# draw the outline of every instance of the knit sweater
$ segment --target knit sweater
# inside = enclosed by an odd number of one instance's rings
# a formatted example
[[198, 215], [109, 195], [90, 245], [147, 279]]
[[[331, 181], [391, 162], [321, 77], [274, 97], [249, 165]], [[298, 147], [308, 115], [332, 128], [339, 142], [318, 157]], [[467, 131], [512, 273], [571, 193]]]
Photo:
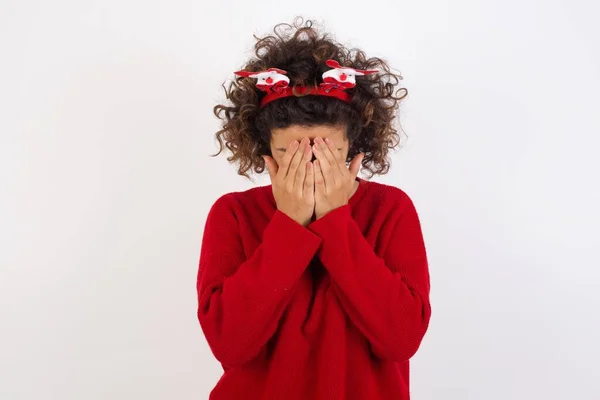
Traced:
[[418, 216], [410, 197], [399, 188], [358, 178], [360, 184], [347, 204], [335, 209], [304, 227], [277, 209], [271, 185], [226, 194], [217, 199], [208, 213], [201, 245], [197, 285], [199, 322], [212, 352], [223, 368], [223, 375], [210, 394], [210, 400], [339, 400], [409, 399], [409, 360], [419, 347], [430, 321], [429, 276], [427, 257]]

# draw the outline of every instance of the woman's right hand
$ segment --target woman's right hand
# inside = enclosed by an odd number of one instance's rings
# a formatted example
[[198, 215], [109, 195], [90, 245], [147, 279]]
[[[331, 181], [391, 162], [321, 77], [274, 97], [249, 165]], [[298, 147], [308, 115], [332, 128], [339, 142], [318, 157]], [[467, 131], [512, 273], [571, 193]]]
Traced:
[[309, 138], [304, 137], [300, 143], [296, 141], [292, 141], [288, 147], [281, 161], [281, 165], [277, 164], [274, 159], [269, 156], [263, 156], [272, 184], [273, 193], [278, 209], [300, 224], [306, 227], [310, 223], [313, 216], [315, 207], [314, 190], [314, 168], [311, 161], [312, 157], [312, 151]]

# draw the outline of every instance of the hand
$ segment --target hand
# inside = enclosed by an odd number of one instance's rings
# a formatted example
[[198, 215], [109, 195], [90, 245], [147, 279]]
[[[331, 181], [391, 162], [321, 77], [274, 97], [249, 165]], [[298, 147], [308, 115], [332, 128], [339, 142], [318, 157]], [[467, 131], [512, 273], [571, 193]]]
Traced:
[[314, 183], [314, 169], [311, 162], [312, 154], [309, 138], [305, 138], [299, 143], [296, 141], [291, 142], [282, 158], [281, 165], [277, 165], [274, 159], [269, 156], [263, 156], [272, 184], [273, 193], [278, 209], [300, 224], [305, 227], [310, 223], [315, 210]]
[[365, 154], [360, 153], [354, 157], [350, 163], [349, 168], [346, 167], [345, 160], [342, 154], [330, 139], [326, 138], [324, 142], [323, 138], [317, 137], [314, 141], [313, 152], [317, 158], [314, 162], [315, 200], [315, 212], [317, 220], [329, 212], [348, 203], [353, 191], [356, 177]]

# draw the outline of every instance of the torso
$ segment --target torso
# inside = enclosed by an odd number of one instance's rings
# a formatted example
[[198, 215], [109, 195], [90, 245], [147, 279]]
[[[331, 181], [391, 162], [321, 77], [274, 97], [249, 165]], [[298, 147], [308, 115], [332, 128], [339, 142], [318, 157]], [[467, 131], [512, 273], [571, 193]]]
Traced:
[[[244, 365], [226, 369], [221, 379], [210, 395], [215, 400], [236, 398], [255, 399], [277, 399], [296, 400], [367, 399], [382, 398], [383, 394], [393, 394], [394, 398], [405, 400], [409, 399], [408, 381], [409, 361], [399, 363], [375, 356], [365, 337], [343, 309], [329, 274], [318, 258], [314, 257], [296, 283], [273, 337], [253, 360]], [[363, 182], [370, 185], [370, 197], [355, 198], [352, 214], [357, 226], [378, 256], [383, 257], [383, 236], [377, 233], [385, 230], [385, 225], [392, 222], [396, 202], [389, 196], [401, 199], [402, 195], [396, 189], [381, 191], [385, 189], [382, 184]], [[242, 247], [248, 258], [252, 257], [262, 242], [261, 234], [268, 225], [276, 206], [270, 186], [236, 194], [236, 216], [244, 230]], [[356, 181], [351, 197], [358, 192], [360, 181]], [[386, 201], [373, 200], [381, 198]]]

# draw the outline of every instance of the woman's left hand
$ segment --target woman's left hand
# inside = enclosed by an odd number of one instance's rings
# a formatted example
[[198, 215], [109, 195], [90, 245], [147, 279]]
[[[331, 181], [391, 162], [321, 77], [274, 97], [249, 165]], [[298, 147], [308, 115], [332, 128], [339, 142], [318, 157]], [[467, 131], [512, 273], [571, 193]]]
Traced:
[[312, 150], [318, 160], [313, 161], [315, 176], [315, 215], [318, 220], [329, 212], [348, 203], [353, 191], [356, 177], [365, 154], [360, 153], [354, 157], [350, 163], [349, 167], [346, 167], [345, 159], [340, 151], [336, 148], [334, 142], [327, 138], [325, 140], [316, 136]]

